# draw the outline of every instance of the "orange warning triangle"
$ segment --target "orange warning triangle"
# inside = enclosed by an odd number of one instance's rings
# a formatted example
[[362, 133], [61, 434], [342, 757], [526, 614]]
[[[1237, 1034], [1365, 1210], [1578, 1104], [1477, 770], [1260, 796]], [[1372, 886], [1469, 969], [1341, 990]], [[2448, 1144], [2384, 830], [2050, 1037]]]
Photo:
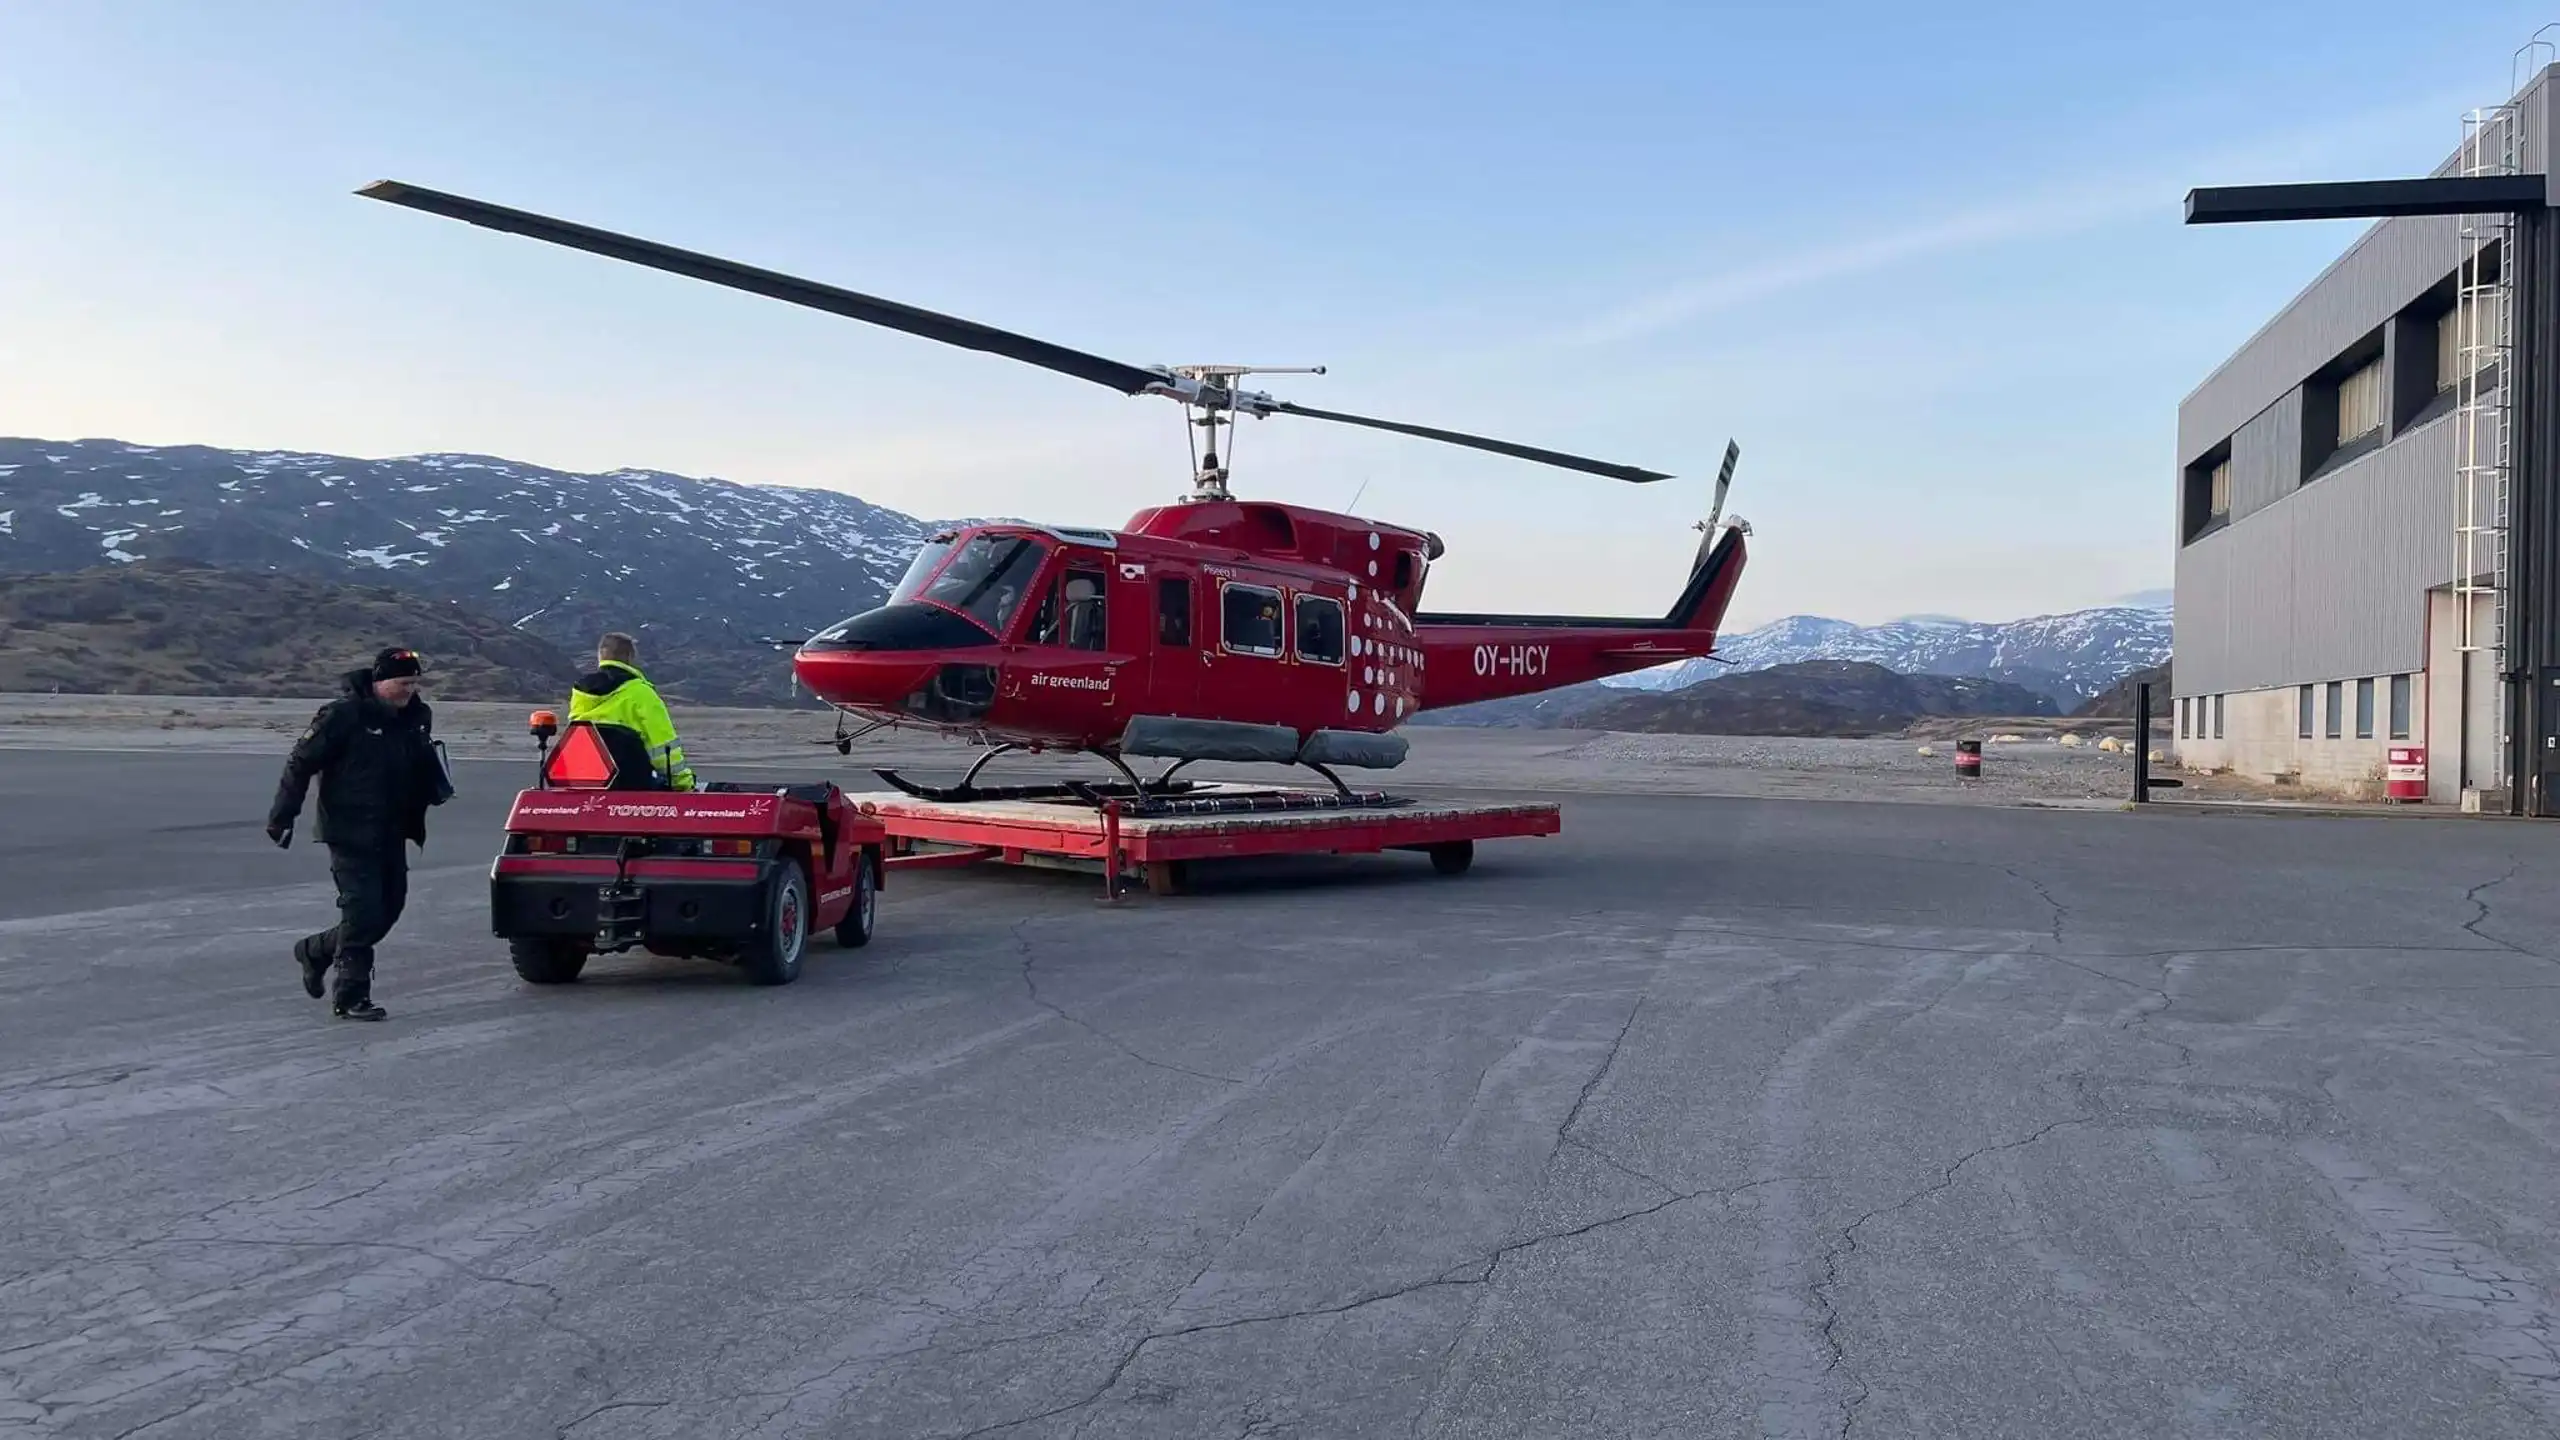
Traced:
[[568, 787], [609, 788], [617, 775], [617, 769], [609, 750], [590, 723], [575, 723], [570, 727], [552, 758], [549, 767], [549, 778], [553, 784]]

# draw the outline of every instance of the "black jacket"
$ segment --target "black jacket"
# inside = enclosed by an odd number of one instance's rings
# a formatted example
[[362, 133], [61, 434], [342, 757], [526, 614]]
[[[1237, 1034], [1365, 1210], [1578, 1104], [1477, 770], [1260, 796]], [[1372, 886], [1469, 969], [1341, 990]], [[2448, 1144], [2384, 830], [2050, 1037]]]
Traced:
[[342, 676], [344, 694], [319, 709], [288, 757], [268, 816], [271, 827], [290, 824], [300, 812], [308, 785], [316, 777], [320, 783], [317, 836], [329, 845], [394, 850], [405, 840], [425, 844], [425, 811], [447, 798], [442, 766], [432, 746], [432, 714], [425, 700], [416, 698], [396, 712], [372, 696], [370, 670], [359, 669]]

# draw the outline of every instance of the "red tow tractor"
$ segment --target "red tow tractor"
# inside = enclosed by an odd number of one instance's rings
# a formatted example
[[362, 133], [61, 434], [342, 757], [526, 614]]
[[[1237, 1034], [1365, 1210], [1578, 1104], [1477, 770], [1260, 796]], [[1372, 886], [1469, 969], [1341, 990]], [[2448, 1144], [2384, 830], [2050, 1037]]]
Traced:
[[636, 734], [579, 720], [562, 731], [555, 715], [542, 710], [530, 722], [540, 753], [537, 787], [519, 792], [506, 822], [504, 847], [491, 869], [492, 930], [509, 942], [517, 974], [534, 985], [576, 981], [590, 956], [638, 948], [660, 956], [709, 959], [737, 966], [756, 984], [787, 984], [799, 977], [811, 933], [831, 929], [840, 946], [861, 947], [872, 935], [887, 832], [830, 783], [761, 784], [717, 783], [684, 793], [655, 788]]

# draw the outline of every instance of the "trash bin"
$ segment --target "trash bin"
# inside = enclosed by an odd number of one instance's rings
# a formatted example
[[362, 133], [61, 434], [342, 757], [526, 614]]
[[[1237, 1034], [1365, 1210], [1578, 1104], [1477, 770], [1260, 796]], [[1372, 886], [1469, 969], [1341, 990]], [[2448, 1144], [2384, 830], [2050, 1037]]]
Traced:
[[1956, 742], [1955, 766], [1960, 779], [1978, 779], [1981, 773], [1982, 755], [1982, 742], [1978, 739], [1963, 739]]

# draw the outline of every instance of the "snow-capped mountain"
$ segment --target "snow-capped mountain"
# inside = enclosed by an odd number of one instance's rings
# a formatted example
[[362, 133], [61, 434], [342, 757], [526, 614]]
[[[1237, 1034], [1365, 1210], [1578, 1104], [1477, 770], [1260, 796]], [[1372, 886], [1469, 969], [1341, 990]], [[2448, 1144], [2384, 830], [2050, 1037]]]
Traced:
[[886, 596], [931, 525], [842, 493], [745, 484], [636, 470], [578, 475], [480, 455], [441, 454], [370, 460], [314, 454], [0, 438], [0, 574], [67, 571], [148, 558], [188, 558], [231, 569], [355, 580], [455, 602], [557, 643], [572, 656], [590, 652], [596, 633], [617, 627], [640, 634], [651, 675], [702, 699], [782, 699], [789, 693], [788, 664], [764, 639], [797, 640]]
[[2048, 695], [2067, 708], [2099, 692], [2129, 672], [2161, 663], [2170, 656], [2172, 617], [2164, 606], [2112, 606], [1998, 623], [1970, 622], [1935, 616], [1913, 617], [1876, 626], [1862, 626], [1818, 616], [1791, 616], [1720, 642], [1717, 660], [1689, 660], [1602, 681], [1614, 687], [1662, 691], [1675, 690], [1719, 674], [1763, 669], [1810, 660], [1865, 661], [1902, 673], [1988, 678], [2006, 681]]

